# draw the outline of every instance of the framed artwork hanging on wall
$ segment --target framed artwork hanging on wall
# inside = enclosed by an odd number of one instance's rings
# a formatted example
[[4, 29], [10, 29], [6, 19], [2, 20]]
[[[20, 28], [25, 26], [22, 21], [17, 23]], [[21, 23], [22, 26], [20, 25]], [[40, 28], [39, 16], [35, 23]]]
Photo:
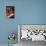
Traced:
[[15, 17], [15, 7], [13, 6], [6, 6], [6, 16], [10, 19], [14, 19]]

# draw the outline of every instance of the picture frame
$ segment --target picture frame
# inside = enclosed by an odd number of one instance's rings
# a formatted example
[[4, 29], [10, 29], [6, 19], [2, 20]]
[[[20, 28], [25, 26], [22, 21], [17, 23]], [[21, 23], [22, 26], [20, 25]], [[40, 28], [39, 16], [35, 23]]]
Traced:
[[14, 19], [15, 17], [15, 7], [13, 6], [6, 6], [6, 16], [10, 19]]

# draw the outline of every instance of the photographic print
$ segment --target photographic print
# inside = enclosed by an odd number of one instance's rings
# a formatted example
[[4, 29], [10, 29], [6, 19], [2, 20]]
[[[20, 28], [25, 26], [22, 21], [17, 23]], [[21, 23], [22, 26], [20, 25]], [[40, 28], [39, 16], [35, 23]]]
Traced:
[[11, 18], [15, 18], [15, 11], [14, 6], [6, 6], [6, 15], [7, 17], [13, 19]]
[[26, 25], [19, 25], [20, 29], [21, 27], [20, 32], [20, 40], [25, 40], [23, 39], [34, 41], [46, 41], [46, 25], [28, 25], [24, 24]]
[[[35, 46], [33, 45], [37, 46], [37, 44], [40, 45], [43, 45], [44, 41], [46, 44], [46, 25], [42, 24], [44, 25], [40, 24], [42, 25], [38, 24], [19, 24], [18, 27], [18, 34], [19, 42], [21, 43], [20, 46], [28, 46], [26, 45], [31, 46], [31, 45]], [[34, 45], [34, 43], [35, 43], [35, 44]], [[40, 44], [40, 43], [41, 43], [42, 44]]]

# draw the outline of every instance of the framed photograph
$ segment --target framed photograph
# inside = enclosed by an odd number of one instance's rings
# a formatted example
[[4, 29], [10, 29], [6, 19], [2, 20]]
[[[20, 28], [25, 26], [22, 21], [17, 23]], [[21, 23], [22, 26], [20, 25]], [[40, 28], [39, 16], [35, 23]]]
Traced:
[[6, 6], [6, 16], [11, 19], [15, 18], [15, 7], [13, 6]]
[[[18, 33], [19, 34], [18, 37], [20, 40], [19, 40], [20, 42], [21, 40], [31, 40], [31, 41], [46, 41], [46, 25], [42, 24], [40, 25], [40, 24], [20, 24], [18, 25]], [[19, 36], [21, 36], [19, 37]], [[19, 33], [20, 33], [20, 34]]]

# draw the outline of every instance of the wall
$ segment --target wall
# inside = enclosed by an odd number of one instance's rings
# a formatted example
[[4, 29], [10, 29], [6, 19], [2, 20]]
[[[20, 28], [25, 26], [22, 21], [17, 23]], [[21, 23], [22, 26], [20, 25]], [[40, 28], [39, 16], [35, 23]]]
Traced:
[[[17, 32], [19, 32], [17, 31], [17, 20], [16, 17], [15, 17], [15, 19], [8, 19], [8, 18], [6, 18], [6, 6], [15, 6], [16, 3], [15, 3], [16, 1], [15, 0], [0, 0], [0, 44], [7, 44], [9, 41], [8, 41], [8, 35], [10, 32], [16, 32], [16, 36], [18, 34]], [[17, 41], [18, 37], [15, 42], [17, 43], [18, 41]], [[16, 15], [15, 16], [16, 16]]]
[[19, 18], [19, 19], [18, 23], [21, 24], [46, 24], [46, 0], [16, 0], [16, 14]]
[[[7, 37], [9, 33], [9, 32], [13, 31], [12, 32], [18, 32], [17, 29], [17, 24], [46, 24], [46, 0], [0, 0], [0, 44], [3, 43], [8, 43], [8, 41]], [[10, 5], [14, 5], [16, 10], [15, 11], [15, 19], [7, 19], [6, 16], [6, 8], [7, 4], [9, 6]], [[16, 34], [17, 34], [18, 33], [16, 33]], [[17, 43], [17, 40], [16, 41]]]

